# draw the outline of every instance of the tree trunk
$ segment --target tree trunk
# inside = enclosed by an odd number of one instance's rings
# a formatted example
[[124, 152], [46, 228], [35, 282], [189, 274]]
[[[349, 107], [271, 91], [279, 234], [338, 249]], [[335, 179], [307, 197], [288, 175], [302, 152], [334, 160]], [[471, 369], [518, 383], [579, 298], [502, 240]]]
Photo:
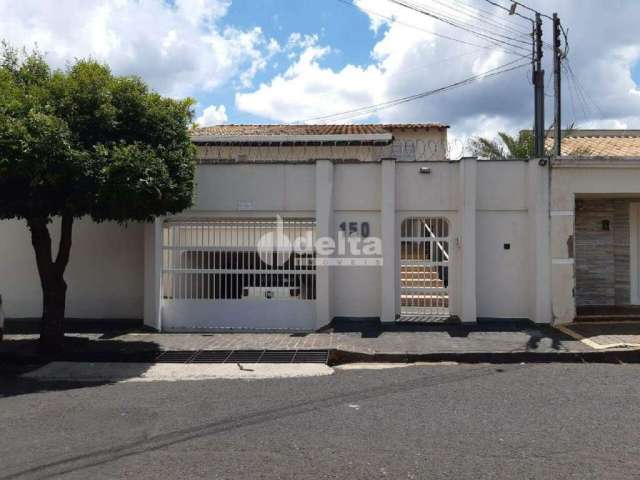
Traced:
[[44, 218], [31, 218], [27, 220], [31, 234], [43, 295], [43, 309], [40, 330], [40, 352], [50, 355], [61, 351], [64, 346], [64, 325], [67, 285], [64, 279], [64, 272], [68, 263], [71, 243], [73, 216], [69, 215], [62, 216], [60, 243], [57, 256], [55, 262], [52, 257], [52, 243], [48, 228], [48, 220]]
[[67, 286], [63, 277], [54, 274], [46, 280], [46, 286], [43, 286], [43, 313], [40, 326], [40, 348], [43, 353], [52, 354], [61, 351], [64, 346], [64, 323], [66, 303], [66, 294]]

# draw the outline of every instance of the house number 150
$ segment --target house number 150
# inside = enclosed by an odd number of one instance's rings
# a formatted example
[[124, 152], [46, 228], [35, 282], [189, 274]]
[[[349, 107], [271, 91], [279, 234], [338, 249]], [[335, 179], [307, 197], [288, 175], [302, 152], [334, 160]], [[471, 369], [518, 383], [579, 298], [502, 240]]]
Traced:
[[370, 226], [369, 222], [341, 222], [339, 227], [346, 235], [350, 236], [357, 235], [359, 232], [361, 237], [365, 238], [369, 237], [370, 233]]

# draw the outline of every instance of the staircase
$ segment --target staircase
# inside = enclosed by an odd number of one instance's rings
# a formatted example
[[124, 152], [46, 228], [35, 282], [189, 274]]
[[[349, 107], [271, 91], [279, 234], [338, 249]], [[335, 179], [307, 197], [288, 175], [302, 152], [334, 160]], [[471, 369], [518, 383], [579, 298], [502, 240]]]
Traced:
[[425, 265], [405, 265], [401, 264], [400, 276], [401, 298], [401, 313], [418, 314], [422, 313], [427, 314], [441, 313], [446, 314], [449, 304], [448, 291], [442, 279], [439, 278], [437, 267]]

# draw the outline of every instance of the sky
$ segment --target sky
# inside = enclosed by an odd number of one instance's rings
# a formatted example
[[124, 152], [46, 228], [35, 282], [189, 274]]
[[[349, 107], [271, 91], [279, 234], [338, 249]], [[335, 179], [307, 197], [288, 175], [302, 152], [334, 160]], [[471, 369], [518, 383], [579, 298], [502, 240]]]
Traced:
[[[450, 137], [462, 140], [477, 135], [494, 137], [498, 131], [514, 132], [531, 126], [533, 114], [533, 89], [527, 60], [530, 24], [482, 0], [410, 0], [414, 4], [437, 16], [452, 19], [466, 29], [457, 28], [432, 17], [383, 0], [0, 0], [0, 36], [15, 46], [38, 47], [54, 67], [63, 68], [76, 58], [91, 57], [109, 64], [116, 75], [138, 75], [161, 94], [174, 97], [190, 96], [197, 100], [196, 115], [199, 125], [226, 123], [318, 123], [439, 122], [451, 125]], [[546, 14], [557, 12], [568, 32], [569, 46], [563, 83], [563, 127], [586, 128], [640, 128], [640, 37], [637, 33], [640, 4], [637, 0], [528, 0], [530, 6]], [[521, 67], [390, 108], [357, 112], [353, 110], [433, 90], [482, 74], [512, 67]], [[552, 122], [552, 71], [550, 50], [545, 51], [548, 127]], [[545, 21], [545, 40], [551, 42], [550, 22]], [[508, 43], [490, 43], [488, 35]], [[495, 0], [508, 7], [509, 0]]]

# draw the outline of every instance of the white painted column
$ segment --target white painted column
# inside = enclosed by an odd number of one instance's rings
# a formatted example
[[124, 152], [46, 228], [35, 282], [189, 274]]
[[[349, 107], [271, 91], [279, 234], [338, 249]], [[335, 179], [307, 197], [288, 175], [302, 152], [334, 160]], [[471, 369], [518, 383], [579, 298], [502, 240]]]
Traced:
[[163, 218], [156, 218], [153, 223], [146, 223], [144, 229], [144, 324], [156, 330], [161, 331], [162, 327], [161, 317], [162, 313], [161, 307], [162, 303], [162, 240]]
[[[315, 200], [317, 233], [318, 237], [334, 238], [333, 219], [333, 202], [334, 168], [332, 161], [328, 160], [316, 160], [315, 185], [316, 191]], [[316, 269], [316, 319], [315, 324], [317, 328], [327, 325], [333, 319], [332, 308], [332, 267], [328, 266], [318, 265]]]
[[528, 227], [529, 249], [529, 319], [537, 323], [551, 323], [551, 264], [550, 241], [549, 200], [549, 169], [548, 164], [540, 165], [538, 160], [529, 160], [528, 165]]
[[397, 235], [396, 228], [396, 159], [381, 159], [381, 226], [382, 256], [383, 264], [380, 270], [381, 274], [381, 322], [392, 322], [396, 320], [398, 292], [398, 284], [396, 276], [398, 270], [396, 261], [397, 257], [396, 239]]
[[462, 291], [461, 312], [461, 320], [466, 323], [477, 322], [476, 271], [476, 219], [477, 177], [477, 157], [465, 157], [460, 160], [460, 197], [459, 220], [461, 232], [461, 287]]

